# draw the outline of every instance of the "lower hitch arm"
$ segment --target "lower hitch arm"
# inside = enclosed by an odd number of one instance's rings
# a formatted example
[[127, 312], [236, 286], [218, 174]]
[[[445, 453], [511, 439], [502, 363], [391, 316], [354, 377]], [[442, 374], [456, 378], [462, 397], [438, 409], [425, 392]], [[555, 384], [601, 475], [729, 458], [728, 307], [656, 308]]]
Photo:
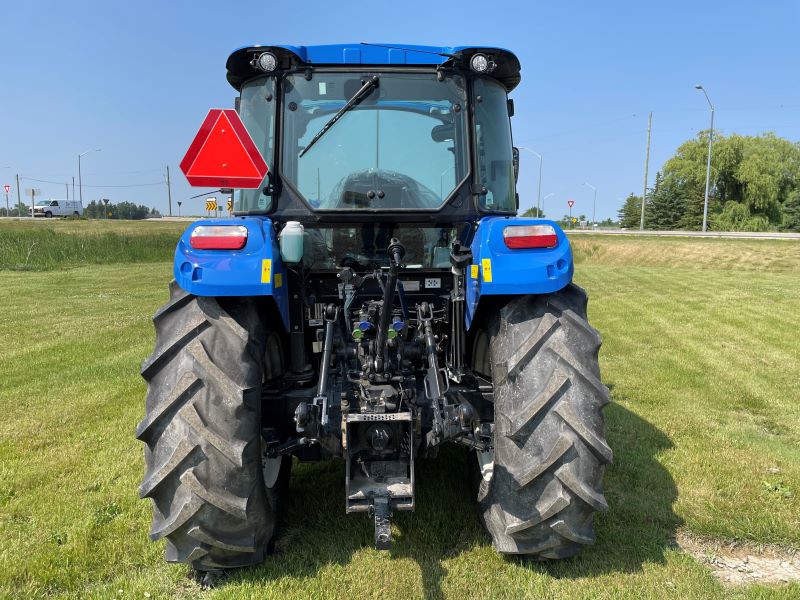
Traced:
[[325, 318], [326, 322], [323, 352], [321, 360], [319, 381], [316, 394], [313, 399], [311, 405], [305, 401], [298, 403], [294, 414], [295, 428], [298, 433], [304, 433], [308, 432], [309, 440], [313, 440], [321, 435], [327, 427], [329, 418], [328, 411], [328, 403], [330, 376], [330, 366], [333, 350], [334, 327], [338, 316], [338, 308], [333, 304], [328, 304], [325, 309]]
[[328, 405], [330, 370], [330, 366], [332, 355], [334, 331], [335, 323], [338, 317], [338, 308], [333, 304], [328, 304], [325, 309], [324, 317], [326, 322], [324, 346], [321, 361], [320, 376], [317, 393], [313, 400], [314, 405], [320, 407], [320, 423], [323, 429], [328, 425]]
[[[444, 395], [449, 389], [449, 383], [444, 369], [439, 369], [436, 351], [436, 342], [433, 330], [433, 307], [426, 302], [417, 306], [418, 321], [423, 325], [423, 338], [426, 349], [427, 366], [424, 381], [425, 394], [431, 401], [434, 419], [433, 429], [428, 435], [428, 445], [435, 445], [444, 439], [444, 424], [443, 409], [441, 404], [444, 400]], [[444, 385], [442, 385], [442, 374], [444, 374]]]

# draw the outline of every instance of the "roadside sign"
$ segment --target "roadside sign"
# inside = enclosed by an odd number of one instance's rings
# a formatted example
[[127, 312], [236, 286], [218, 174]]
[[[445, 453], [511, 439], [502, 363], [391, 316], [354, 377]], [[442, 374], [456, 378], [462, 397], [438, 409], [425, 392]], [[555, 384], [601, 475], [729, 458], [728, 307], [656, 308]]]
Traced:
[[573, 216], [572, 221], [573, 224], [577, 222], [577, 218], [574, 218]]
[[231, 197], [230, 196], [227, 200], [227, 210], [228, 212], [232, 212], [233, 208], [233, 201]]
[[567, 203], [569, 208], [572, 208], [574, 205], [574, 200], [568, 200], [568, 202]]
[[5, 184], [4, 187], [5, 192], [7, 195], [10, 191], [10, 186], [9, 184]]
[[217, 205], [216, 198], [209, 198], [207, 199], [206, 200], [206, 211], [216, 211], [217, 209]]
[[41, 190], [37, 188], [26, 188], [25, 191], [25, 195], [28, 196], [34, 196], [41, 195]]
[[268, 167], [236, 111], [232, 109], [211, 109], [207, 115], [181, 163], [180, 167], [191, 186], [229, 188], [258, 188], [268, 172]]

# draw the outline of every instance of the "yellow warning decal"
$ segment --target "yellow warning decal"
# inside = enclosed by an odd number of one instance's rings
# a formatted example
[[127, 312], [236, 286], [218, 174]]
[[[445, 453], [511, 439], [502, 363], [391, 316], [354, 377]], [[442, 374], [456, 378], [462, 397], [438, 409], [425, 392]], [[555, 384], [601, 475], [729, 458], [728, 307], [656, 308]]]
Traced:
[[486, 282], [492, 282], [492, 273], [491, 260], [488, 258], [483, 258], [481, 262], [482, 263], [483, 281]]
[[263, 259], [262, 261], [261, 282], [264, 283], [269, 284], [271, 280], [271, 275], [272, 259]]
[[274, 277], [274, 288], [280, 288], [282, 285], [282, 273], [276, 273]]
[[473, 264], [470, 268], [471, 278], [474, 279], [478, 279], [479, 275], [479, 267], [477, 264]]

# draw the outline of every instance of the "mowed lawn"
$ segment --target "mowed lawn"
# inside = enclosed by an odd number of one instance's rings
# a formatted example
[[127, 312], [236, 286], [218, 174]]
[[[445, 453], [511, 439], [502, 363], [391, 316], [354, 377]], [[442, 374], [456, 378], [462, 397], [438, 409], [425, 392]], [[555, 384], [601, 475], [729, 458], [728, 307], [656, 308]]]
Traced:
[[372, 527], [366, 516], [344, 514], [344, 471], [341, 462], [294, 466], [288, 509], [274, 554], [261, 567], [236, 571], [220, 587], [205, 592], [188, 577], [188, 568], [164, 563], [162, 544], [149, 542], [150, 506], [136, 496], [143, 469], [143, 451], [133, 432], [143, 413], [145, 385], [137, 373], [154, 340], [150, 316], [166, 299], [172, 265], [166, 262], [82, 266], [65, 270], [0, 272], [0, 597], [139, 598], [569, 598], [800, 598], [800, 584], [724, 586], [705, 566], [675, 546], [676, 534], [708, 540], [773, 545], [788, 551], [800, 549], [800, 250], [798, 242], [590, 237], [574, 239], [577, 261], [576, 281], [588, 289], [590, 320], [602, 332], [601, 369], [614, 401], [606, 410], [607, 434], [616, 457], [606, 476], [606, 495], [611, 511], [597, 519], [597, 543], [577, 558], [562, 562], [530, 564], [497, 556], [479, 524], [469, 486], [465, 451], [454, 447], [418, 465], [417, 512], [399, 514], [394, 521], [395, 545], [389, 553], [371, 549]]

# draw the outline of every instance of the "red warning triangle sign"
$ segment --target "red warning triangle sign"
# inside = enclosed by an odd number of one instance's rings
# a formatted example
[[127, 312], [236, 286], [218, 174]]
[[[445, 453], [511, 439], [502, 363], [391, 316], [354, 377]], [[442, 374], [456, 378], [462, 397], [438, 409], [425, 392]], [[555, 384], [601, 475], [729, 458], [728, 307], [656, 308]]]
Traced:
[[192, 186], [228, 188], [256, 188], [260, 186], [268, 171], [268, 167], [236, 111], [231, 109], [211, 109], [205, 119], [180, 165], [182, 171]]

